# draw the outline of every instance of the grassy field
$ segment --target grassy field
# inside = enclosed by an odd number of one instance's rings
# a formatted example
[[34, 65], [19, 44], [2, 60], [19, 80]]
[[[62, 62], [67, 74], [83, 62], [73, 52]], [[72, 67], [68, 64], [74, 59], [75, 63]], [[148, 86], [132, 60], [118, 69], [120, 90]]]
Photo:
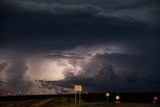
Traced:
[[32, 100], [18, 101], [14, 101], [0, 102], [0, 107], [160, 107], [160, 104], [155, 104], [139, 103], [120, 103], [122, 104], [108, 103], [103, 102], [95, 103], [84, 103], [79, 105], [75, 105], [74, 103], [74, 99], [70, 98], [66, 98], [62, 97], [63, 98], [59, 98], [43, 99]]

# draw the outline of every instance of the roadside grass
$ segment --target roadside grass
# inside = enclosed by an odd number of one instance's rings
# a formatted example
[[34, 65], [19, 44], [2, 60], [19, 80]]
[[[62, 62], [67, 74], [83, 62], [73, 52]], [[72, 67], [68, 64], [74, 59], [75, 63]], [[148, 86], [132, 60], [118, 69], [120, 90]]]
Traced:
[[41, 106], [39, 107], [160, 107], [160, 104], [155, 104], [139, 103], [122, 103], [118, 104], [112, 103], [101, 102], [95, 103], [89, 103], [79, 104], [75, 105], [74, 103], [74, 99], [68, 98], [59, 98], [61, 99], [56, 100], [58, 99], [53, 99], [45, 103]]
[[160, 107], [160, 105], [150, 104], [145, 104], [141, 103], [143, 104], [131, 103], [125, 103], [121, 104], [109, 103], [111, 104], [103, 103], [88, 103], [77, 105], [73, 104], [59, 105], [54, 105], [53, 103], [53, 106], [50, 102], [50, 105], [45, 105], [42, 107]]
[[0, 102], [0, 107], [160, 107], [160, 104], [153, 104], [149, 103], [151, 104], [143, 103], [122, 103], [118, 104], [112, 103], [101, 102], [95, 103], [87, 103], [79, 104], [75, 105], [74, 102], [74, 98], [73, 98], [59, 97], [61, 98], [57, 98], [43, 99], [32, 100], [18, 101], [12, 101], [4, 102]]

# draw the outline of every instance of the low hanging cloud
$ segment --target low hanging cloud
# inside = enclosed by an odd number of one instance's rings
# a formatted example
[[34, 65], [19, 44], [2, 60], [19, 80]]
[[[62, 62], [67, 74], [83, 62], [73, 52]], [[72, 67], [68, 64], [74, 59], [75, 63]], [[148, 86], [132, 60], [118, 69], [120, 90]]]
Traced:
[[[7, 62], [1, 64], [1, 68], [3, 68], [5, 76], [2, 82], [5, 84], [0, 88], [4, 89], [1, 91], [6, 92], [15, 92], [16, 94], [20, 91], [24, 93], [22, 94], [27, 94], [27, 93], [30, 89], [32, 87], [32, 83], [26, 76], [26, 74], [25, 74], [28, 69], [27, 66], [26, 62], [25, 57], [15, 57], [15, 56], [7, 60]], [[4, 69], [5, 67], [5, 71]]]
[[3, 62], [1, 63], [0, 64], [0, 72], [1, 72], [6, 68], [7, 64], [7, 62]]
[[[107, 64], [103, 64], [101, 68], [100, 67], [100, 71], [96, 71], [99, 73], [96, 75], [91, 77], [88, 75], [80, 74], [76, 76], [74, 76], [74, 74], [70, 72], [66, 72], [65, 74], [65, 78], [64, 80], [56, 81], [40, 81], [40, 82], [43, 87], [43, 83], [47, 83], [49, 82], [54, 88], [54, 86], [58, 86], [72, 89], [75, 83], [76, 84], [82, 84], [84, 87], [86, 91], [91, 92], [101, 92], [105, 91], [105, 89], [109, 88], [108, 82], [109, 84], [112, 81], [116, 80], [116, 76], [114, 72], [113, 71], [112, 66]], [[47, 85], [46, 88], [48, 88]]]
[[[106, 52], [104, 53], [98, 53], [86, 60], [88, 60], [87, 62], [83, 61], [82, 62], [84, 63], [78, 63], [77, 59], [71, 60], [67, 59], [70, 65], [74, 66], [73, 67], [77, 65], [81, 67], [81, 68], [78, 73], [78, 74], [75, 75], [76, 70], [69, 68], [71, 69], [68, 69], [64, 70], [64, 79], [55, 81], [40, 81], [43, 83], [50, 83], [50, 86], [58, 86], [62, 87], [71, 88], [72, 89], [74, 84], [82, 84], [87, 91], [92, 92], [105, 92], [106, 90], [119, 91], [127, 91], [129, 92], [136, 91], [138, 92], [146, 90], [151, 89], [156, 92], [159, 87], [158, 87], [154, 84], [150, 85], [146, 85], [152, 83], [150, 80], [150, 75], [155, 75], [150, 72], [151, 69], [160, 69], [157, 67], [155, 68], [151, 65], [155, 63], [148, 63], [153, 59], [149, 57], [147, 59], [146, 56], [128, 54], [126, 53], [110, 53]], [[158, 77], [159, 73], [156, 77], [156, 78], [152, 78], [152, 79], [156, 84], [160, 82], [155, 79]], [[148, 67], [145, 65], [149, 65], [149, 69], [145, 67]], [[141, 88], [135, 88], [139, 86]], [[144, 75], [142, 77], [142, 74], [146, 74]], [[133, 88], [128, 88], [128, 87], [132, 87]], [[138, 85], [142, 84], [141, 85], [141, 86]], [[83, 60], [85, 59], [80, 59]], [[157, 88], [152, 88], [155, 87]]]

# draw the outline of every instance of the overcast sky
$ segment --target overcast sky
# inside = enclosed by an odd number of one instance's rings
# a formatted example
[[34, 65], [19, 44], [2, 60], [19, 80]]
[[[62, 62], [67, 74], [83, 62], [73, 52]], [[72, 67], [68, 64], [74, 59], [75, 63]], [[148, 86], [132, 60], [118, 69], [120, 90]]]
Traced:
[[[4, 0], [0, 2], [0, 10], [1, 14], [0, 19], [0, 76], [1, 83], [0, 92], [11, 91], [15, 92], [20, 90], [27, 91], [32, 91], [35, 93], [43, 87], [44, 89], [43, 82], [40, 86], [36, 86], [34, 82], [36, 80], [42, 80], [53, 81], [50, 87], [59, 86], [63, 86], [68, 88], [72, 88], [71, 84], [80, 84], [84, 85], [86, 90], [90, 92], [104, 92], [108, 90], [115, 92], [121, 91], [126, 92], [146, 92], [150, 90], [154, 92], [160, 91], [160, 69], [159, 65], [160, 61], [160, 42], [159, 44], [160, 36], [159, 29], [160, 27], [159, 0], [81, 0]], [[46, 90], [50, 86], [45, 86]]]

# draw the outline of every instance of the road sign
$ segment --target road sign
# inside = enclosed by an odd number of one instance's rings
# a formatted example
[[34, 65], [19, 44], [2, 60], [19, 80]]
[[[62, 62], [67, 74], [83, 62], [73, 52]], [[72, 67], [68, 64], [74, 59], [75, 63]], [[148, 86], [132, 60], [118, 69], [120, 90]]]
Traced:
[[74, 88], [75, 92], [81, 92], [82, 90], [82, 85], [75, 85]]
[[116, 99], [117, 100], [121, 99], [120, 98], [117, 94]]
[[82, 89], [82, 85], [74, 85], [75, 97], [75, 104], [77, 104], [77, 99], [76, 101], [77, 97], [76, 99], [77, 95], [76, 97], [76, 92], [80, 93], [79, 94], [79, 104], [81, 104], [81, 95]]
[[106, 96], [109, 97], [109, 93], [106, 93]]

